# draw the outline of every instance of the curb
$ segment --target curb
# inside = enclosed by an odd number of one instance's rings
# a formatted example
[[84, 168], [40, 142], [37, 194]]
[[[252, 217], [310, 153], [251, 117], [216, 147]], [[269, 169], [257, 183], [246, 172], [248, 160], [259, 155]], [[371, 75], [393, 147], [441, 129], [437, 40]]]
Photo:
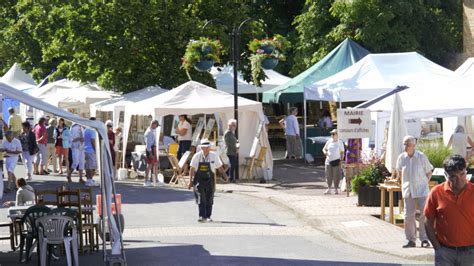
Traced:
[[[427, 262], [432, 260], [434, 255], [404, 255], [374, 248], [369, 246], [365, 246], [348, 240], [342, 237], [336, 232], [328, 230], [324, 230], [320, 228], [319, 224], [321, 220], [315, 218], [309, 219], [307, 214], [303, 211], [299, 211], [294, 209], [286, 203], [272, 196], [262, 196], [257, 194], [249, 193], [243, 191], [228, 189], [230, 190], [219, 189], [220, 192], [227, 192], [232, 191], [232, 193], [236, 193], [257, 198], [266, 200], [276, 205], [284, 208], [290, 211], [309, 225], [313, 228], [330, 236], [340, 241], [362, 249], [381, 254], [386, 254], [397, 257], [410, 260], [414, 260], [422, 262]], [[260, 188], [264, 188], [260, 186], [247, 185], [250, 186]], [[369, 215], [368, 216], [374, 219], [378, 219]], [[284, 193], [283, 191], [278, 193]]]

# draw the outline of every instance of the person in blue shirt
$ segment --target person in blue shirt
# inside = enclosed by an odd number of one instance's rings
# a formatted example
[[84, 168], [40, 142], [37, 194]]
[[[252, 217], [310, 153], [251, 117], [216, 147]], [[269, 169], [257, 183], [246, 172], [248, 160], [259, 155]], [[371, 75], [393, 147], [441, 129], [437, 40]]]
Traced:
[[286, 144], [287, 152], [286, 159], [300, 159], [301, 155], [301, 144], [299, 135], [300, 131], [298, 121], [296, 116], [299, 110], [295, 107], [289, 109], [290, 113], [286, 118], [281, 120], [280, 124], [285, 130]]
[[[90, 128], [86, 128], [84, 132], [84, 141], [85, 163], [86, 177], [87, 179], [85, 185], [88, 186], [95, 186], [97, 185], [93, 179], [94, 173], [97, 168], [96, 149], [95, 143], [96, 139], [96, 132]], [[96, 121], [95, 117], [91, 117], [89, 120]]]

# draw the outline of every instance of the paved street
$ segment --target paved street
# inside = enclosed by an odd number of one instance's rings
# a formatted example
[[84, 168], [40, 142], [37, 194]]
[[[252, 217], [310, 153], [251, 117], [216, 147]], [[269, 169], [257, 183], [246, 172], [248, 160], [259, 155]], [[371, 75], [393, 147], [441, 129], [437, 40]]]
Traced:
[[[398, 257], [373, 252], [369, 252], [338, 240], [327, 234], [315, 229], [287, 209], [256, 197], [239, 194], [237, 189], [217, 193], [213, 218], [215, 222], [202, 224], [197, 222], [197, 209], [191, 191], [166, 187], [154, 188], [146, 188], [137, 183], [117, 183], [117, 189], [124, 199], [123, 212], [126, 218], [126, 229], [124, 234], [126, 253], [130, 265], [240, 265], [244, 264], [251, 265], [366, 265], [370, 263], [376, 265], [387, 263], [405, 264], [420, 263], [414, 260], [405, 260]], [[0, 247], [0, 265], [16, 265], [18, 254], [9, 252], [7, 242], [3, 240]], [[33, 187], [58, 186], [62, 184], [62, 179], [57, 177], [36, 178], [32, 183]], [[101, 254], [85, 255], [80, 257], [82, 265], [89, 262], [96, 266], [101, 260]], [[1, 208], [0, 217], [6, 217], [6, 208]]]

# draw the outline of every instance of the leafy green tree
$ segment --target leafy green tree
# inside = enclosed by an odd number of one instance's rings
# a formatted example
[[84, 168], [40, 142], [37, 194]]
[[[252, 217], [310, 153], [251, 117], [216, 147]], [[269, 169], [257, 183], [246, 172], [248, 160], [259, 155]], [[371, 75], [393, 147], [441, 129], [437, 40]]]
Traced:
[[462, 6], [460, 0], [443, 1], [439, 0], [422, 1], [404, 0], [395, 1], [383, 0], [354, 0], [350, 1], [342, 0], [307, 0], [304, 12], [294, 20], [299, 37], [297, 52], [297, 58], [302, 59], [295, 62], [292, 70], [295, 75], [318, 61], [339, 43], [349, 36], [370, 51], [375, 53], [392, 52], [418, 51], [435, 62], [447, 65], [454, 51], [459, 51], [461, 47], [462, 30], [461, 11]]

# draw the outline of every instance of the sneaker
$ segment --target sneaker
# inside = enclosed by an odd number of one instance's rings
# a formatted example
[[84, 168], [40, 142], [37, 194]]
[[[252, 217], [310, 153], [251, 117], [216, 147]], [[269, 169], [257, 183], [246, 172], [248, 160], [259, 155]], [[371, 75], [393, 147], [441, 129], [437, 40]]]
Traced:
[[203, 217], [199, 217], [198, 220], [198, 222], [202, 222], [201, 223], [205, 221]]
[[331, 193], [331, 189], [329, 187], [324, 193], [324, 195], [327, 195]]
[[416, 243], [412, 241], [409, 241], [409, 242], [401, 247], [406, 248], [411, 248], [416, 247]]
[[99, 184], [94, 181], [96, 180], [90, 179], [87, 180], [85, 185], [88, 186], [98, 186]]
[[207, 217], [206, 222], [212, 222], [214, 221], [210, 218], [208, 218]]
[[336, 188], [334, 194], [337, 194], [335, 195], [339, 194], [338, 188], [337, 190]]
[[430, 246], [430, 242], [427, 240], [423, 240], [421, 243], [421, 247], [425, 248], [429, 248]]
[[152, 184], [148, 181], [147, 181], [142, 185], [145, 187], [150, 187], [151, 185]]

